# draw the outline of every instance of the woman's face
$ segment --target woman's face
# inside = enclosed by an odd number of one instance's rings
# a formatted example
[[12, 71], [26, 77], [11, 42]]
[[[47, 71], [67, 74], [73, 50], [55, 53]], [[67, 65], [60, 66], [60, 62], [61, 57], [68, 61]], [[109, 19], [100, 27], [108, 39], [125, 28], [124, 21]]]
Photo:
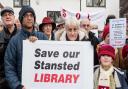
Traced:
[[101, 65], [105, 66], [109, 66], [112, 65], [113, 60], [111, 56], [106, 55], [102, 55], [100, 58]]
[[51, 35], [52, 31], [52, 24], [45, 24], [42, 28], [42, 30], [44, 33], [45, 34], [48, 36]]
[[104, 41], [105, 41], [105, 43], [109, 44], [109, 39], [110, 41], [109, 36], [109, 34], [107, 34]]
[[79, 34], [78, 33], [78, 27], [76, 25], [72, 24], [71, 24], [67, 26], [66, 29], [67, 36], [69, 40], [74, 41], [76, 40]]

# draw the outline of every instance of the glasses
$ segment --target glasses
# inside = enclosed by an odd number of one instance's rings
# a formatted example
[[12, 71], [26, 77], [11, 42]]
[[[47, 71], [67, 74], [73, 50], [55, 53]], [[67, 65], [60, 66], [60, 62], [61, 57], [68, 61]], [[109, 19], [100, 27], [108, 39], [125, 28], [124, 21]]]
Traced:
[[91, 25], [87, 24], [83, 24], [82, 27], [89, 27]]
[[29, 17], [32, 18], [34, 17], [33, 14], [29, 13], [31, 14], [26, 14], [22, 17], [27, 18]]
[[15, 15], [12, 13], [6, 13], [2, 15], [4, 17], [11, 16]]

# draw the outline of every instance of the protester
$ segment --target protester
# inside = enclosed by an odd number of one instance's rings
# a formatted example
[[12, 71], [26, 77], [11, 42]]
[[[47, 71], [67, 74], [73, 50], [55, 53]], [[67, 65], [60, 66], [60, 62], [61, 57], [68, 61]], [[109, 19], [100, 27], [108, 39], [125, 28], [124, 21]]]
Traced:
[[57, 20], [56, 22], [57, 26], [57, 30], [65, 29], [64, 28], [65, 24], [65, 20], [60, 16]]
[[[123, 68], [123, 65], [126, 65], [124, 64], [123, 63], [122, 53], [122, 48], [115, 48], [115, 53], [116, 57], [113, 63], [114, 66], [118, 68]], [[102, 37], [103, 41], [99, 43], [100, 44], [96, 47], [98, 48], [99, 46], [100, 45], [105, 44], [110, 44], [110, 25], [108, 24], [109, 25], [105, 25], [103, 32], [103, 33]]]
[[79, 22], [77, 21], [78, 20], [72, 17], [67, 19], [66, 18], [65, 24], [65, 28], [64, 29], [59, 31], [56, 35], [57, 40], [56, 38], [56, 40], [65, 41], [82, 41], [85, 37], [87, 40], [87, 37], [83, 31], [80, 30], [82, 30], [79, 25]]
[[0, 23], [0, 33], [3, 29], [3, 24], [1, 20]]
[[10, 7], [4, 7], [1, 11], [1, 18], [3, 25], [3, 29], [0, 34], [0, 89], [10, 89], [8, 85], [6, 80], [5, 79], [4, 64], [4, 59], [5, 51], [10, 40], [17, 32], [18, 34], [18, 31], [15, 25], [14, 24], [14, 20], [15, 18], [13, 9]]
[[128, 89], [128, 86], [126, 82], [126, 77], [124, 72], [120, 70], [113, 66], [113, 62], [115, 59], [115, 49], [111, 46], [107, 44], [103, 44], [105, 45], [101, 45], [99, 49], [98, 53], [100, 64], [99, 66], [95, 66], [94, 69], [94, 89]]
[[122, 54], [123, 60], [123, 64], [126, 64], [121, 66], [123, 66], [123, 68], [121, 69], [126, 70], [127, 74], [127, 78], [128, 76], [128, 44], [124, 45], [124, 47], [122, 49]]
[[41, 24], [39, 26], [39, 31], [45, 33], [43, 34], [47, 35], [48, 39], [51, 40], [55, 40], [55, 37], [53, 32], [56, 27], [56, 25], [50, 17], [44, 17]]
[[97, 46], [99, 43], [98, 39], [95, 35], [95, 34], [90, 31], [91, 29], [91, 25], [90, 27], [91, 24], [89, 19], [87, 18], [85, 18], [81, 20], [80, 23], [80, 27], [84, 29], [83, 31], [87, 34], [88, 40], [91, 41], [92, 44], [94, 48], [94, 65], [98, 65], [99, 64], [97, 52], [96, 50]]
[[26, 89], [25, 86], [21, 84], [22, 65], [23, 51], [23, 40], [27, 40], [28, 39], [32, 42], [36, 41], [37, 39], [40, 40], [47, 40], [47, 38], [43, 33], [37, 32], [34, 30], [34, 25], [36, 21], [36, 16], [34, 10], [29, 6], [26, 6], [22, 7], [22, 8], [19, 13], [19, 18], [22, 28], [19, 33], [14, 36], [10, 41], [7, 48], [5, 55], [5, 70], [6, 78], [8, 81], [11, 88], [12, 89]]
[[110, 23], [110, 19], [115, 19], [117, 17], [114, 15], [108, 15], [106, 19], [106, 24], [104, 25], [108, 25]]

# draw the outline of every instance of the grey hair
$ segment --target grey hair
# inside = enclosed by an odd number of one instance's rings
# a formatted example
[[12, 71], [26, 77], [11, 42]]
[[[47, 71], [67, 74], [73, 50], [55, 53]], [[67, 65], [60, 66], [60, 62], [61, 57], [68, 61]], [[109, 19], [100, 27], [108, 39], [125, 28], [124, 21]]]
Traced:
[[70, 17], [66, 19], [65, 24], [65, 28], [67, 28], [67, 26], [71, 25], [75, 25], [79, 30], [80, 25], [78, 20], [74, 17]]

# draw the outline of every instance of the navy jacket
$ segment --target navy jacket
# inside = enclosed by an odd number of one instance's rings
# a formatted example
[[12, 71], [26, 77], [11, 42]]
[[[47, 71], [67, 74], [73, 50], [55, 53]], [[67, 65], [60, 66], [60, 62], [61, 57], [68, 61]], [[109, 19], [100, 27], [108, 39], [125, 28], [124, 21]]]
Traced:
[[5, 54], [5, 59], [4, 57], [5, 61], [5, 73], [7, 81], [8, 81], [11, 88], [12, 89], [22, 89], [23, 85], [22, 87], [21, 82], [22, 66], [22, 54], [23, 56], [22, 52], [23, 48], [22, 50], [23, 46], [23, 40], [26, 40], [29, 36], [33, 35], [31, 36], [35, 36], [40, 40], [47, 40], [48, 38], [42, 33], [34, 31], [31, 33], [30, 33], [23, 28], [22, 30], [21, 28], [21, 31], [13, 37], [12, 38], [9, 43]]

